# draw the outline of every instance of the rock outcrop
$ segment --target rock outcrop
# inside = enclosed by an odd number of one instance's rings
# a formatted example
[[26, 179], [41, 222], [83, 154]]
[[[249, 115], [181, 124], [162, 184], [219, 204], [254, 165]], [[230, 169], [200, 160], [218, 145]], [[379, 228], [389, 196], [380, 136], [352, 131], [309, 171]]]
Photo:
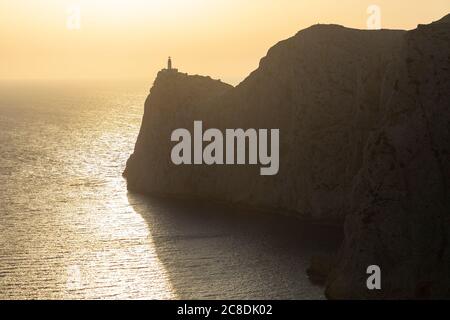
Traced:
[[170, 139], [173, 130], [179, 128], [192, 127], [193, 121], [204, 118], [203, 114], [208, 114], [212, 112], [211, 108], [203, 105], [213, 99], [219, 97], [232, 88], [232, 86], [207, 77], [197, 76], [191, 76], [177, 72], [164, 70], [159, 72], [151, 91], [145, 103], [145, 109], [141, 127], [134, 151], [128, 161], [124, 175], [127, 179], [128, 189], [143, 193], [193, 197], [207, 188], [208, 181], [200, 183], [202, 172], [201, 168], [193, 166], [182, 166], [178, 167], [172, 164], [170, 156], [173, 144]]
[[[382, 98], [385, 106], [380, 126], [369, 138], [363, 154], [363, 165], [353, 184], [352, 206], [346, 221], [345, 239], [338, 266], [329, 279], [327, 294], [330, 298], [450, 298], [450, 96], [450, 15], [436, 23], [420, 27], [404, 36], [400, 53], [392, 62], [385, 79]], [[366, 267], [372, 264], [380, 265], [382, 273], [382, 290], [368, 291], [366, 287]]]
[[[449, 225], [450, 209], [448, 188], [450, 173], [449, 163], [450, 129], [449, 65], [450, 61], [448, 16], [439, 22], [409, 32], [396, 30], [366, 31], [350, 29], [335, 25], [315, 25], [275, 45], [261, 61], [259, 67], [235, 88], [211, 78], [164, 71], [159, 73], [146, 103], [142, 125], [134, 153], [130, 158], [124, 173], [130, 190], [146, 193], [212, 199], [294, 214], [301, 218], [340, 223], [345, 220], [345, 240], [337, 261], [337, 266], [328, 278], [327, 295], [331, 298], [425, 297], [449, 297]], [[202, 120], [205, 128], [280, 128], [280, 170], [277, 176], [259, 176], [259, 165], [211, 166], [202, 165], [174, 166], [169, 157], [174, 143], [170, 142], [170, 133], [176, 128], [192, 128], [193, 120]], [[383, 290], [375, 292], [366, 289], [366, 267], [372, 264], [379, 264], [383, 273]]]

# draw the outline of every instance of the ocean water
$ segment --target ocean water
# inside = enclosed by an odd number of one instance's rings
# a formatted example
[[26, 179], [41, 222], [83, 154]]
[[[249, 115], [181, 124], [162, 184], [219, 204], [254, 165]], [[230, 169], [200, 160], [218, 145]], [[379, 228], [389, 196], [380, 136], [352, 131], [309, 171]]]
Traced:
[[311, 254], [334, 250], [338, 242], [332, 231], [304, 226], [294, 219], [251, 212], [240, 212], [218, 205], [151, 198], [128, 193], [122, 173], [137, 136], [150, 83], [77, 83], [1, 82], [0, 87], [0, 299], [279, 299], [323, 299], [323, 288], [310, 283], [305, 273]]

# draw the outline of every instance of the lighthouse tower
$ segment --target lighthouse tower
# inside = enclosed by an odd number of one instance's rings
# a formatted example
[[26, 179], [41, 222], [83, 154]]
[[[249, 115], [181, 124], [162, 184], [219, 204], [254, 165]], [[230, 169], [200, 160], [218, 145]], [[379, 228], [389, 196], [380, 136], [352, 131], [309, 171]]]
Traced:
[[167, 68], [163, 70], [167, 72], [171, 72], [175, 73], [178, 72], [178, 69], [172, 67], [172, 60], [170, 56], [168, 58], [167, 64]]

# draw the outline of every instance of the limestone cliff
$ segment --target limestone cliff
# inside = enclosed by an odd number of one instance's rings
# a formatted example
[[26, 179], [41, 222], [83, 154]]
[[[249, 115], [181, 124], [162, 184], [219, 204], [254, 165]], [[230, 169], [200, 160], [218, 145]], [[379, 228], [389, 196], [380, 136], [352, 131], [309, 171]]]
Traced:
[[[125, 173], [130, 190], [148, 193], [214, 199], [292, 213], [302, 218], [333, 222], [346, 220], [344, 245], [339, 255], [338, 266], [329, 277], [327, 293], [330, 298], [413, 297], [450, 297], [449, 226], [450, 209], [449, 198], [450, 95], [449, 81], [450, 45], [448, 16], [439, 22], [410, 31], [366, 31], [350, 29], [335, 25], [316, 25], [276, 44], [261, 61], [259, 67], [235, 88], [210, 78], [160, 71], [145, 105], [145, 112], [134, 154], [129, 159]], [[280, 170], [277, 176], [260, 176], [258, 166], [174, 166], [170, 160], [170, 133], [177, 128], [192, 128], [193, 120], [202, 120], [206, 128], [280, 128]], [[367, 291], [365, 270], [369, 264], [379, 264], [383, 272], [383, 290], [375, 293]]]
[[172, 131], [178, 128], [191, 127], [194, 120], [204, 119], [204, 115], [213, 112], [212, 108], [205, 108], [201, 105], [220, 96], [233, 87], [208, 77], [196, 76], [191, 76], [178, 72], [163, 70], [158, 75], [145, 104], [144, 116], [134, 152], [128, 161], [124, 175], [127, 179], [128, 189], [140, 192], [157, 194], [194, 196], [208, 185], [206, 180], [204, 185], [195, 182], [201, 177], [196, 177], [199, 168], [194, 166], [178, 167], [172, 164], [170, 155], [173, 144], [170, 139]]
[[[353, 183], [352, 206], [346, 222], [346, 235], [338, 266], [329, 279], [327, 294], [331, 298], [450, 298], [450, 112], [450, 15], [438, 22], [407, 33], [402, 39], [400, 53], [394, 60], [385, 79], [382, 97], [385, 107], [380, 125], [370, 137], [364, 151], [362, 168]], [[382, 271], [382, 291], [368, 291], [365, 284], [365, 269], [372, 264], [378, 264]]]

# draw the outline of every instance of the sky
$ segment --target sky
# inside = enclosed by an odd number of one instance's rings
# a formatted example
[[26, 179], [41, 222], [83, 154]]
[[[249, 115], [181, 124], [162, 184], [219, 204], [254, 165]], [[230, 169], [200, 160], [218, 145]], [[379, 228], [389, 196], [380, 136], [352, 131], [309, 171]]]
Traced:
[[338, 0], [105, 0], [0, 0], [0, 79], [154, 79], [158, 70], [165, 67], [168, 55], [172, 56], [174, 66], [186, 73], [208, 75], [236, 85], [258, 66], [260, 60], [273, 45], [316, 23], [333, 23], [355, 28], [365, 29], [375, 26], [373, 18], [377, 17], [381, 27], [388, 29], [413, 29], [419, 24], [426, 24], [439, 19], [450, 12], [450, 0]]

